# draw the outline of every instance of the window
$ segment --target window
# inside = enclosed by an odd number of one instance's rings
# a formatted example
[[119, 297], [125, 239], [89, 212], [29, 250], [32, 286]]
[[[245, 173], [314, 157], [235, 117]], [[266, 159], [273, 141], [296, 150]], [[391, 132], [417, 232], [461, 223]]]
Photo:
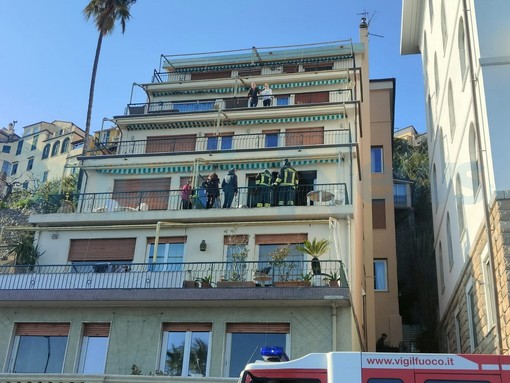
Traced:
[[13, 163], [12, 165], [11, 176], [16, 174], [17, 172], [18, 167], [18, 163]]
[[182, 265], [184, 252], [184, 248], [186, 241], [186, 237], [163, 237], [158, 239], [158, 250], [156, 255], [155, 252], [155, 238], [148, 238], [148, 262], [152, 264], [149, 268], [150, 271], [178, 271], [182, 270]]
[[[112, 199], [116, 201], [119, 206], [135, 208], [139, 207], [143, 203], [147, 204], [148, 210], [167, 210], [169, 201], [171, 178], [146, 178], [142, 179], [121, 180], [115, 180], [114, 185]], [[176, 205], [180, 203], [180, 198], [174, 193]]]
[[228, 150], [232, 149], [233, 137], [233, 133], [230, 133], [226, 135], [223, 134], [219, 136], [208, 136], [207, 139], [207, 150]]
[[451, 80], [449, 80], [448, 85], [448, 102], [449, 120], [451, 136], [451, 137], [452, 142], [455, 135], [456, 125], [455, 110], [454, 103], [454, 99], [452, 87]]
[[387, 267], [387, 260], [375, 259], [374, 262], [374, 291], [388, 291]]
[[433, 23], [434, 13], [433, 4], [433, 0], [428, 0], [429, 15], [430, 19], [430, 24], [432, 28]]
[[436, 102], [440, 101], [439, 100], [440, 85], [439, 84], [439, 72], [437, 59], [437, 55], [438, 54], [434, 53], [434, 82], [435, 86]]
[[47, 181], [48, 177], [49, 171], [44, 171], [43, 175], [42, 180], [43, 183]]
[[16, 327], [9, 372], [18, 373], [62, 373], [69, 329], [69, 323], [18, 323]]
[[265, 147], [278, 147], [279, 130], [270, 130], [272, 131], [267, 130], [269, 131], [265, 131], [261, 132], [265, 135]]
[[478, 344], [476, 328], [476, 316], [477, 314], [476, 309], [475, 294], [473, 284], [471, 279], [466, 286], [466, 301], [469, 333], [471, 352], [474, 352]]
[[70, 139], [69, 138], [65, 138], [63, 142], [60, 153], [63, 154], [63, 153], [67, 153], [69, 150], [70, 143]]
[[227, 262], [224, 279], [228, 280], [237, 281], [245, 280], [247, 276], [247, 266], [245, 262], [248, 252], [248, 248], [247, 248], [249, 237], [248, 235], [224, 235], [224, 244], [226, 251], [226, 262]]
[[394, 184], [393, 187], [394, 203], [401, 206], [407, 204], [407, 188], [405, 184]]
[[442, 243], [440, 242], [439, 242], [439, 251], [438, 258], [439, 266], [438, 264], [439, 270], [439, 278], [441, 293], [444, 293], [445, 289], [444, 264], [443, 257]]
[[371, 172], [374, 173], [383, 173], [384, 169], [383, 164], [383, 147], [381, 146], [374, 146], [372, 147], [371, 148]]
[[136, 240], [135, 238], [117, 238], [115, 239], [71, 239], [68, 261], [72, 262], [74, 272], [105, 272], [118, 271], [117, 265], [125, 265], [132, 262], [134, 255]]
[[160, 363], [160, 369], [170, 376], [190, 376], [194, 377], [199, 376], [203, 377], [209, 375], [210, 359], [210, 349], [212, 324], [206, 323], [190, 323], [186, 324], [174, 323], [163, 324], [163, 334], [162, 349]]
[[435, 210], [437, 210], [438, 206], [438, 188], [437, 175], [436, 166], [437, 165], [433, 164], [432, 177], [432, 182], [433, 180], [432, 187], [432, 202], [434, 206]]
[[23, 140], [19, 140], [21, 141], [18, 141], [17, 145], [16, 154], [17, 155], [21, 154], [23, 146]]
[[169, 152], [176, 152], [195, 151], [196, 147], [196, 135], [179, 135], [177, 136], [159, 136], [147, 137], [146, 153]]
[[459, 174], [458, 176], [457, 174], [456, 181], [456, 188], [455, 192], [456, 196], [456, 204], [458, 217], [458, 221], [459, 231], [462, 235], [465, 229], [464, 210], [464, 203], [463, 199], [461, 183]]
[[33, 151], [37, 149], [37, 145], [39, 136], [37, 135], [35, 135], [32, 140], [31, 151]]
[[473, 124], [471, 122], [469, 132], [469, 149], [470, 161], [471, 175], [473, 194], [476, 195], [480, 185], [479, 160], [477, 142], [477, 138]]
[[311, 127], [306, 129], [302, 128], [290, 128], [286, 129], [285, 134], [285, 146], [320, 145], [324, 144], [324, 127]]
[[449, 267], [450, 271], [452, 269], [454, 264], [453, 243], [452, 235], [451, 230], [451, 224], [450, 215], [451, 214], [447, 213], [446, 227], [447, 231], [447, 239], [448, 251]]
[[2, 153], [10, 153], [11, 149], [11, 146], [7, 145], [3, 145], [2, 149]]
[[28, 171], [32, 170], [33, 166], [34, 158], [29, 158], [27, 164], [26, 170]]
[[464, 79], [467, 71], [466, 56], [466, 51], [465, 34], [463, 18], [461, 17], [459, 21], [458, 28], [458, 46], [459, 60], [461, 73], [461, 78]]
[[28, 181], [24, 181], [22, 185], [22, 187], [24, 190], [28, 190], [29, 183]]
[[290, 324], [286, 323], [227, 323], [227, 367], [224, 374], [229, 377], [239, 377], [240, 373], [244, 368], [246, 364], [254, 362], [260, 358], [258, 351], [262, 345], [269, 345], [283, 347], [285, 351], [289, 349], [290, 341]]
[[83, 333], [81, 349], [78, 370], [79, 373], [88, 374], [103, 374], [105, 370], [107, 352], [109, 339], [110, 325], [109, 323], [85, 323], [83, 326]]
[[42, 155], [42, 159], [45, 159], [49, 157], [50, 148], [50, 144], [46, 144], [43, 149]]
[[386, 227], [385, 199], [375, 199], [373, 200], [372, 201], [372, 219], [373, 229], [385, 229]]
[[58, 155], [59, 153], [60, 145], [60, 141], [56, 141], [53, 145], [52, 149], [51, 154], [52, 157]]
[[493, 275], [489, 257], [487, 245], [486, 245], [483, 251], [482, 256], [482, 261], [483, 281], [485, 300], [486, 318], [486, 322], [487, 327], [486, 331], [488, 332], [494, 327], [495, 323], [495, 315], [494, 290]]
[[443, 52], [445, 52], [448, 41], [448, 33], [446, 19], [445, 4], [444, 0], [443, 0], [441, 6], [441, 30], [442, 38]]

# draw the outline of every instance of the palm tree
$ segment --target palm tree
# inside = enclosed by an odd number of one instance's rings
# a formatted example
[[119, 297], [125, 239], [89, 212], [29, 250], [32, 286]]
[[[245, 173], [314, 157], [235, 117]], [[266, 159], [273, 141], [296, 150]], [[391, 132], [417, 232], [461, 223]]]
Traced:
[[97, 27], [99, 34], [94, 61], [91, 80], [87, 113], [85, 130], [84, 145], [82, 154], [86, 155], [87, 146], [90, 133], [91, 118], [95, 83], [99, 57], [101, 49], [103, 37], [113, 32], [116, 20], [119, 20], [124, 34], [126, 23], [131, 17], [129, 9], [137, 0], [91, 0], [83, 11], [86, 20], [93, 18]]
[[320, 263], [318, 259], [319, 257], [328, 251], [329, 247], [329, 241], [326, 239], [317, 240], [315, 237], [312, 241], [306, 240], [303, 242], [303, 246], [296, 246], [297, 250], [309, 255], [312, 257], [312, 271], [314, 275], [320, 275], [321, 273]]

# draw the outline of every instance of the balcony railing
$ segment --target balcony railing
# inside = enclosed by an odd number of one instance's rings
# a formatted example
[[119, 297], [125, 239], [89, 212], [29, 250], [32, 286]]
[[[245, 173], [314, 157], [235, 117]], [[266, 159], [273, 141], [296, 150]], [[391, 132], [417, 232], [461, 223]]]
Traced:
[[[169, 114], [172, 113], [192, 113], [219, 110], [231, 110], [249, 107], [249, 98], [243, 95], [238, 97], [227, 97], [215, 99], [198, 99], [178, 101], [156, 101], [145, 103], [132, 103], [128, 104], [125, 110], [125, 115], [135, 115], [159, 113]], [[289, 94], [271, 96], [270, 106], [281, 106], [298, 105], [300, 106], [333, 102], [346, 102], [353, 101], [353, 93], [352, 89], [339, 89], [339, 90], [327, 92], [309, 92], [305, 94], [299, 94], [298, 100]], [[259, 96], [257, 107], [263, 107], [263, 96]]]
[[[348, 287], [342, 262], [338, 261], [322, 260], [320, 264], [320, 273], [312, 274], [312, 261], [260, 261], [256, 262], [240, 261], [234, 262], [150, 263], [108, 262], [75, 262], [63, 265], [7, 266], [0, 266], [0, 290], [62, 290], [77, 289], [81, 290], [92, 289], [137, 289], [207, 287], [228, 287], [230, 281], [236, 287], [276, 286], [281, 282], [310, 282], [310, 286], [325, 286], [329, 278], [334, 275], [338, 276], [340, 287]], [[206, 280], [210, 283], [206, 287]]]
[[[94, 193], [87, 193], [60, 195], [51, 195], [41, 208], [42, 214], [57, 213], [94, 213], [117, 212], [138, 212], [150, 210], [179, 210], [186, 206], [192, 211], [207, 208], [207, 194], [204, 188], [196, 188], [190, 198], [191, 205], [182, 203], [182, 190], [143, 191]], [[343, 205], [350, 203], [346, 183], [299, 185], [290, 196], [293, 206]], [[258, 204], [264, 196], [264, 202], [269, 201], [269, 206], [278, 206], [281, 199], [289, 200], [288, 191], [282, 191], [278, 188], [262, 189], [254, 186], [238, 188], [238, 192], [231, 204], [231, 208], [256, 208]], [[220, 194], [214, 201], [211, 208], [223, 208], [224, 195], [220, 188]]]
[[349, 129], [328, 130], [318, 129], [305, 129], [304, 133], [294, 131], [284, 132], [249, 134], [228, 134], [199, 136], [190, 135], [148, 138], [143, 140], [120, 141], [97, 144], [95, 149], [88, 151], [89, 155], [116, 155], [120, 156], [163, 153], [168, 154], [181, 154], [187, 152], [208, 153], [251, 150], [258, 149], [272, 150], [284, 148], [297, 149], [320, 146], [347, 145], [352, 144], [352, 136]]

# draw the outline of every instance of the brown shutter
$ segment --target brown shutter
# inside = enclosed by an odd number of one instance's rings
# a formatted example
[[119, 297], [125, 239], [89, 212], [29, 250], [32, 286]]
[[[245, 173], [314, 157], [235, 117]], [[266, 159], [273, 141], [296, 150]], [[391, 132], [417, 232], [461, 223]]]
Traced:
[[220, 133], [207, 133], [206, 132], [205, 137], [218, 137], [229, 136], [233, 136], [234, 134], [234, 132], [222, 132]]
[[224, 236], [224, 245], [244, 245], [248, 244], [249, 236], [247, 235], [235, 235], [233, 236]]
[[262, 133], [265, 134], [279, 134], [280, 132], [280, 130], [276, 129], [273, 129], [269, 130], [262, 130]]
[[70, 261], [132, 261], [134, 257], [135, 246], [136, 242], [136, 238], [119, 238], [117, 239], [72, 239], [68, 259]]
[[84, 323], [83, 328], [83, 336], [105, 337], [109, 337], [110, 327], [110, 323]]
[[301, 104], [320, 103], [324, 103], [329, 102], [329, 92], [315, 92], [313, 93], [299, 93], [295, 95], [295, 104]]
[[119, 206], [126, 206], [134, 208], [138, 207], [141, 203], [145, 203], [148, 207], [149, 210], [166, 210], [168, 207], [168, 203], [171, 178], [138, 178], [140, 179], [117, 180], [114, 181], [114, 188], [112, 198], [118, 202]]
[[306, 233], [295, 233], [291, 234], [271, 234], [255, 235], [255, 241], [256, 245], [265, 244], [299, 244], [304, 242], [308, 238]]
[[185, 332], [186, 331], [198, 331], [203, 332], [212, 330], [212, 323], [163, 323], [163, 331]]
[[286, 146], [316, 145], [320, 145], [324, 144], [324, 127], [314, 127], [310, 128], [295, 128], [287, 129], [285, 133], [285, 142]]
[[290, 333], [290, 323], [227, 323], [227, 332], [230, 333], [283, 333], [287, 334]]
[[27, 335], [30, 336], [67, 336], [69, 332], [70, 324], [68, 323], [16, 323], [16, 335], [19, 336]]
[[210, 72], [192, 72], [191, 75], [191, 80], [203, 80], [208, 79], [227, 78], [231, 78], [232, 71], [212, 71]]
[[[175, 237], [161, 237], [158, 239], [158, 243], [162, 244], [163, 243], [186, 243], [187, 239], [187, 236], [177, 236]], [[150, 237], [148, 238], [147, 239], [147, 243], [151, 243], [154, 244], [155, 242], [155, 237]]]
[[376, 199], [372, 200], [372, 217], [373, 229], [385, 229], [386, 227], [386, 219], [385, 204], [385, 200], [383, 199]]
[[196, 145], [196, 135], [177, 135], [175, 136], [155, 136], [147, 137], [147, 141], [145, 153], [149, 153], [172, 152], [195, 151]]

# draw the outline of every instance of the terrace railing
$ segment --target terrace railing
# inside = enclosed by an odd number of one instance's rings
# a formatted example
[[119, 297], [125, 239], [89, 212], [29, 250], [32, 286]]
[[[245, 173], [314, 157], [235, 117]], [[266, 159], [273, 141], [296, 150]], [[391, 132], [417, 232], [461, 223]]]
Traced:
[[[151, 210], [178, 210], [183, 209], [182, 196], [181, 190], [158, 190], [154, 191], [113, 192], [99, 193], [86, 193], [59, 195], [51, 195], [40, 210], [44, 213], [94, 213], [117, 212], [137, 212]], [[294, 192], [294, 206], [341, 205], [350, 204], [346, 183], [298, 185]], [[232, 203], [231, 208], [256, 208], [262, 193], [266, 193], [265, 197], [269, 200], [271, 206], [277, 206], [283, 192], [277, 188], [261, 189], [255, 186], [237, 188], [238, 192]], [[187, 209], [196, 210], [205, 209], [207, 198], [206, 190], [201, 187], [194, 189], [190, 198], [192, 206]], [[219, 208], [223, 206], [224, 194], [220, 188], [220, 194], [211, 208]]]
[[329, 276], [335, 275], [339, 276], [340, 287], [348, 287], [343, 265], [341, 261], [322, 260], [320, 273], [312, 274], [312, 261], [251, 261], [223, 262], [160, 263], [102, 262], [74, 262], [62, 265], [45, 265], [23, 266], [4, 265], [0, 267], [0, 290], [65, 290], [76, 289], [80, 290], [91, 289], [146, 289], [163, 288], [206, 287], [205, 281], [209, 281], [212, 287], [221, 286], [221, 282], [254, 282], [250, 284], [237, 284], [238, 287], [273, 286], [276, 282], [291, 281], [311, 281], [315, 285], [325, 285]]

